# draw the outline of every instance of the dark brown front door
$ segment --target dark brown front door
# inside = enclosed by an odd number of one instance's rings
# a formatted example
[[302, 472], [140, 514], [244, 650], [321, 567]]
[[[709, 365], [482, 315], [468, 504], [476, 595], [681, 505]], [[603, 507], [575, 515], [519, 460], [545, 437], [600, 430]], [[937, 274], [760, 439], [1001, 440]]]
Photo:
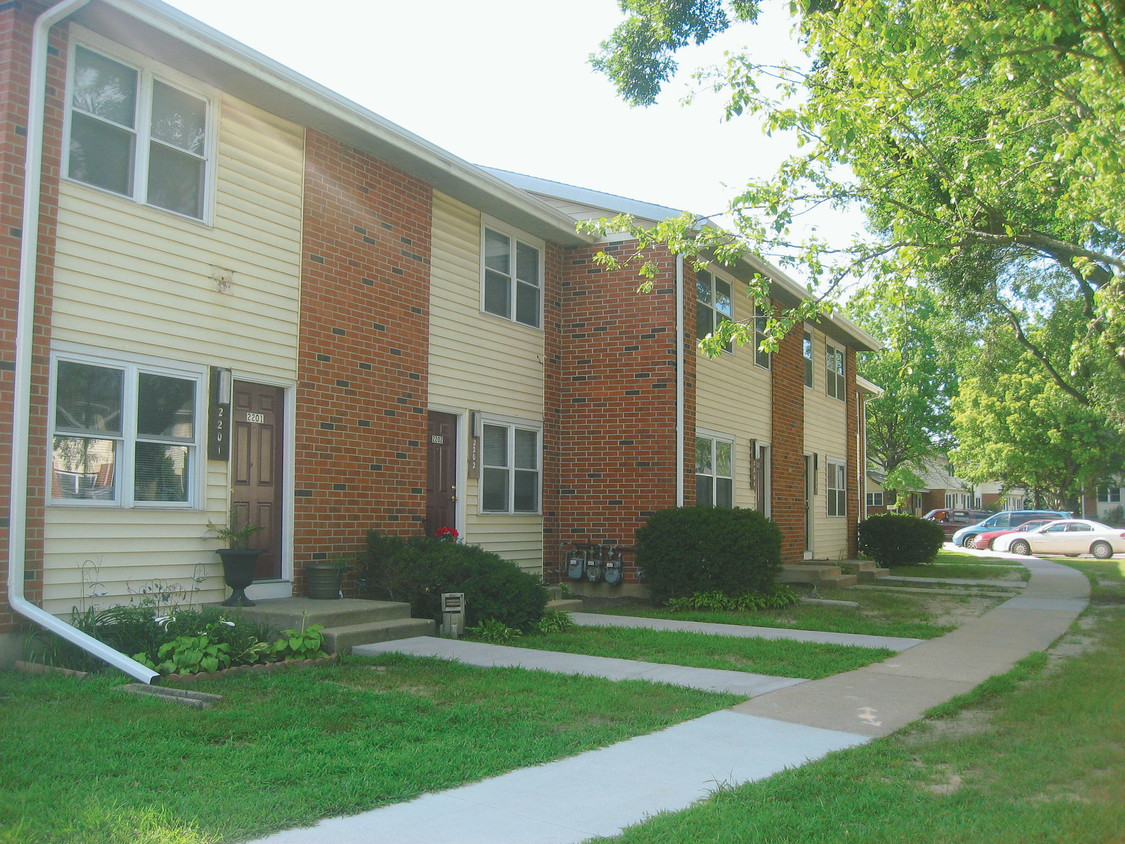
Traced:
[[255, 575], [259, 579], [280, 578], [282, 573], [283, 484], [284, 466], [283, 406], [285, 390], [277, 387], [236, 381], [234, 385], [232, 416], [232, 489], [231, 504], [232, 520], [240, 526], [248, 521], [265, 528], [255, 536], [251, 546], [263, 550]]
[[457, 475], [457, 450], [456, 446], [457, 416], [450, 414], [430, 411], [429, 418], [427, 488], [426, 495], [426, 531], [431, 535], [441, 527], [456, 527]]

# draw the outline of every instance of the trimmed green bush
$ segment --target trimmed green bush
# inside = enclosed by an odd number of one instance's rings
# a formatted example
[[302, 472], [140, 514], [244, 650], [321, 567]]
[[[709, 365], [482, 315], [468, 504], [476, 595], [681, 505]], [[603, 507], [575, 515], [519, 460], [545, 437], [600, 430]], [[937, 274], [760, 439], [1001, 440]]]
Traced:
[[636, 563], [641, 568], [654, 600], [659, 603], [709, 592], [718, 592], [732, 599], [750, 593], [764, 593], [769, 591], [781, 569], [781, 531], [773, 522], [755, 510], [708, 507], [684, 507], [655, 512], [637, 532]]
[[873, 515], [858, 525], [858, 545], [860, 553], [870, 557], [880, 566], [891, 567], [912, 564], [928, 564], [934, 561], [945, 539], [941, 525], [937, 522], [921, 519], [912, 515], [891, 513]]
[[414, 617], [441, 619], [440, 599], [443, 592], [465, 592], [466, 626], [477, 626], [490, 619], [525, 632], [529, 631], [543, 616], [548, 597], [546, 589], [535, 575], [523, 571], [515, 564], [477, 546], [441, 539], [420, 536], [409, 539], [384, 535], [373, 529], [368, 536], [368, 550], [362, 557], [361, 588], [366, 596], [387, 600], [409, 602]]

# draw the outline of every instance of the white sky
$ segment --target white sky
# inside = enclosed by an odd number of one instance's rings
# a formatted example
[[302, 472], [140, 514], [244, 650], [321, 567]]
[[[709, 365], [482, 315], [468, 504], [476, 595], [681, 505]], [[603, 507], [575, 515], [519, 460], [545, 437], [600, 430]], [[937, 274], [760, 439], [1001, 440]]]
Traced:
[[[776, 61], [796, 57], [785, 0], [770, 0], [757, 31], [728, 33], [719, 43], [680, 56], [681, 75], [652, 108], [631, 109], [618, 98], [611, 84], [589, 66], [588, 58], [622, 18], [616, 0], [564, 0], [542, 4], [531, 0], [316, 0], [168, 0], [175, 7], [470, 162], [504, 169], [710, 215], [720, 213], [749, 177], [767, 175], [788, 153], [787, 141], [767, 138], [747, 119], [723, 124], [720, 100], [712, 95], [690, 106], [681, 106], [692, 69], [721, 57], [723, 43], [735, 50], [752, 38], [757, 60]], [[831, 218], [822, 222], [823, 234], [850, 232], [855, 221]]]

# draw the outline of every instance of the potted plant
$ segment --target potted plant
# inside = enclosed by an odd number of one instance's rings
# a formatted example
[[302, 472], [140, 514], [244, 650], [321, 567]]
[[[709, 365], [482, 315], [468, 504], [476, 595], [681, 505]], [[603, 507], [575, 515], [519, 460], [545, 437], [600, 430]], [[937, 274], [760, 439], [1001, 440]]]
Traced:
[[338, 599], [342, 597], [341, 585], [343, 575], [352, 565], [347, 558], [341, 557], [331, 560], [314, 562], [306, 564], [304, 568], [306, 583], [307, 597], [314, 599]]
[[245, 594], [245, 590], [253, 581], [258, 560], [261, 555], [262, 550], [249, 548], [250, 540], [264, 527], [247, 522], [239, 528], [236, 524], [236, 520], [232, 517], [229, 526], [220, 526], [208, 521], [208, 534], [227, 543], [227, 547], [217, 550], [223, 565], [225, 583], [232, 589], [232, 594], [220, 605], [234, 607], [256, 605]]

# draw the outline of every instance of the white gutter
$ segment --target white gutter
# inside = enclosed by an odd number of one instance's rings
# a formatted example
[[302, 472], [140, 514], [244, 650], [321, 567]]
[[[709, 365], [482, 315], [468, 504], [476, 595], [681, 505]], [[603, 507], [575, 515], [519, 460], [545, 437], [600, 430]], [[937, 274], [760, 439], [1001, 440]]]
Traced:
[[684, 260], [682, 254], [676, 254], [676, 263], [675, 294], [677, 298], [676, 353], [677, 378], [676, 383], [676, 507], [684, 507], [684, 477], [683, 470], [685, 454], [684, 442], [685, 428], [685, 380], [684, 367], [685, 363], [684, 346], [684, 311], [683, 300], [684, 278]]
[[34, 321], [34, 303], [42, 180], [43, 142], [49, 32], [54, 25], [88, 4], [89, 0], [64, 0], [40, 15], [34, 24], [31, 53], [19, 278], [13, 407], [8, 565], [8, 602], [13, 610], [144, 683], [150, 683], [158, 674], [31, 603], [24, 596], [26, 533], [26, 509], [29, 437], [29, 419]]

